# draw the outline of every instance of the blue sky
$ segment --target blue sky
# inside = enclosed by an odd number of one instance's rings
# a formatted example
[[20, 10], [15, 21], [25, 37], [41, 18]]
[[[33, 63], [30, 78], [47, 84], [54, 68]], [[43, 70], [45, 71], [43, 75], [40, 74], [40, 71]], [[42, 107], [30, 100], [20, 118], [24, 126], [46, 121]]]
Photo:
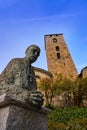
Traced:
[[44, 46], [44, 35], [49, 34], [59, 33], [63, 33], [66, 42], [73, 59], [77, 69], [79, 73], [83, 67], [87, 66], [87, 0], [0, 0], [0, 73], [5, 68], [7, 64], [12, 58], [23, 57], [25, 56], [25, 50], [29, 45], [34, 44], [38, 45], [41, 49], [41, 54], [37, 61], [34, 64], [34, 66], [42, 68], [47, 70], [46, 56]]

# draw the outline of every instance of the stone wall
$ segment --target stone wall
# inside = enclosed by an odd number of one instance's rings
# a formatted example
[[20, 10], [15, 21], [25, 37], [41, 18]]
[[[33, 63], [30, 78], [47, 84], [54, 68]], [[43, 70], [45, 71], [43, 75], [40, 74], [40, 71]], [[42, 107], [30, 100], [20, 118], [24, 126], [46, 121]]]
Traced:
[[53, 34], [51, 35], [45, 35], [45, 42], [46, 54], [47, 58], [48, 70], [50, 72], [53, 74], [61, 74], [66, 77], [69, 78], [71, 77], [71, 79], [74, 78], [76, 78], [78, 75], [75, 65], [73, 61], [70, 53], [63, 37], [63, 34]]
[[45, 78], [52, 78], [52, 74], [49, 72], [43, 69], [35, 67], [33, 67], [34, 69], [35, 74], [37, 82], [41, 81], [40, 80], [40, 79]]
[[85, 67], [81, 70], [80, 76], [84, 78], [86, 78], [87, 76], [87, 66]]

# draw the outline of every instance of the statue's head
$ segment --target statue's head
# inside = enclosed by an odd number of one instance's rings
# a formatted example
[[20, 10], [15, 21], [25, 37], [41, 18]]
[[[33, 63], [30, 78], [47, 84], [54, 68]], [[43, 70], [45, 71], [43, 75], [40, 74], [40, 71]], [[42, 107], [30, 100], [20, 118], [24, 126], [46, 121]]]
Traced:
[[32, 63], [35, 62], [40, 54], [40, 48], [39, 47], [35, 45], [32, 45], [28, 47], [25, 52], [26, 56], [26, 60], [27, 58], [31, 64]]

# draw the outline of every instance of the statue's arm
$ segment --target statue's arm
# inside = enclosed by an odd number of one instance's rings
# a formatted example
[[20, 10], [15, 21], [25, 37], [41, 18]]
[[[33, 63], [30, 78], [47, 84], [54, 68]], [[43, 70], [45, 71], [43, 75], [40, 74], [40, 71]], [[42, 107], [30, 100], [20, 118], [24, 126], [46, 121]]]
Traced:
[[35, 90], [37, 90], [37, 85], [35, 73], [33, 68], [32, 73], [33, 71], [34, 80], [34, 82], [33, 80]]

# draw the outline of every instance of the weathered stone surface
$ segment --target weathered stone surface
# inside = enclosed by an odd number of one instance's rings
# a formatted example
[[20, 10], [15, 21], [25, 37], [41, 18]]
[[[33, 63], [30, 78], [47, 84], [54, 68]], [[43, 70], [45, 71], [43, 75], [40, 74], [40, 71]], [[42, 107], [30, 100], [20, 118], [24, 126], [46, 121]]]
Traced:
[[9, 112], [9, 107], [4, 107], [6, 108], [0, 108], [0, 130], [6, 130], [6, 124]]
[[[15, 91], [15, 87], [16, 89], [17, 87], [21, 89], [22, 88], [26, 90], [31, 91], [37, 90], [36, 78], [35, 75], [32, 65], [32, 63], [34, 63], [37, 59], [40, 53], [40, 49], [39, 47], [35, 45], [32, 45], [28, 47], [25, 52], [26, 56], [23, 58], [15, 58], [10, 61], [6, 67], [2, 72], [0, 75], [0, 95], [1, 95], [8, 92], [8, 90], [10, 94], [11, 92], [9, 91], [13, 90], [11, 91]], [[16, 94], [17, 96], [17, 93]]]
[[[3, 71], [0, 76], [0, 90], [6, 89], [5, 90], [5, 91], [10, 90], [9, 87], [9, 86], [12, 87], [16, 86], [21, 87], [25, 89], [30, 90], [30, 88], [31, 88], [35, 87], [36, 89], [36, 81], [34, 72], [32, 66], [30, 69], [31, 74], [30, 74], [32, 78], [32, 83], [28, 83], [30, 84], [26, 83], [30, 81], [27, 81], [31, 79], [28, 78], [27, 80], [27, 76], [26, 71], [28, 72], [26, 69], [27, 69], [26, 64], [27, 64], [25, 58], [16, 58], [11, 60]], [[8, 88], [5, 88], [5, 86], [8, 86]], [[3, 95], [3, 90], [2, 93]]]
[[0, 130], [46, 130], [48, 129], [47, 124], [47, 115], [50, 111], [49, 109], [45, 108], [44, 107], [40, 109], [35, 109], [37, 108], [32, 107], [28, 104], [24, 101], [26, 100], [16, 98], [11, 96], [8, 96], [4, 94], [5, 95], [0, 96]]
[[6, 85], [4, 85], [0, 90], [0, 95], [4, 94], [5, 93], [7, 94], [5, 95], [14, 96], [19, 98], [26, 99], [24, 100], [28, 99], [29, 91], [27, 91], [27, 90], [22, 88], [18, 86]]
[[4, 94], [4, 93], [15, 96], [19, 98], [21, 98], [27, 101], [35, 107], [41, 108], [41, 107], [43, 104], [44, 100], [43, 96], [45, 96], [39, 91], [37, 91], [36, 77], [35, 76], [34, 70], [32, 66], [32, 62], [33, 64], [37, 59], [40, 54], [40, 49], [39, 47], [35, 45], [32, 45], [28, 47], [25, 52], [26, 56], [23, 58], [16, 58], [11, 60], [3, 71], [0, 76], [0, 95]]
[[45, 35], [45, 40], [46, 54], [47, 58], [48, 70], [50, 72], [54, 75], [55, 74], [61, 74], [61, 75], [70, 79], [76, 79], [78, 75], [78, 73], [74, 64], [73, 60], [66, 44], [64, 39], [63, 34], [53, 34], [49, 35]]
[[81, 70], [80, 76], [83, 78], [87, 78], [87, 66], [85, 67]]
[[36, 111], [28, 110], [26, 108], [26, 110], [23, 108], [16, 106], [12, 105], [14, 106], [11, 106], [9, 110], [9, 114], [6, 126], [6, 129], [9, 130], [9, 129], [12, 130], [29, 130], [27, 129], [32, 130], [46, 130], [47, 128], [47, 124], [48, 123], [44, 124], [45, 120], [47, 120], [45, 115], [40, 113], [34, 112]]

